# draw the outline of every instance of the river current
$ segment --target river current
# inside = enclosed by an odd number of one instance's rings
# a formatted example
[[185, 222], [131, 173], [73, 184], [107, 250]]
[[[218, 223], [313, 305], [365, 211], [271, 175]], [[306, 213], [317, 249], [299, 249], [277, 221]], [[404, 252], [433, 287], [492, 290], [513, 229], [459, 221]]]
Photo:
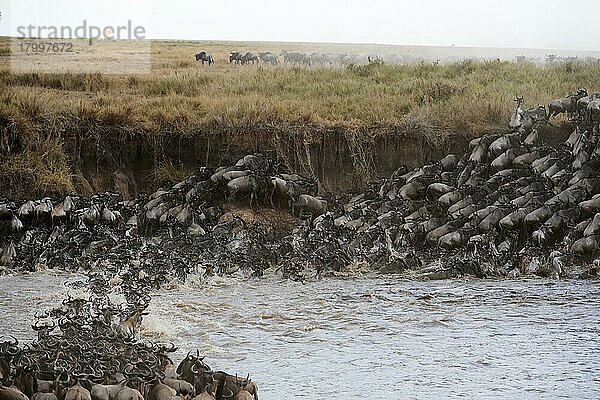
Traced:
[[[246, 376], [247, 372], [258, 383], [260, 400], [299, 399], [448, 399], [452, 398], [485, 399], [600, 399], [600, 283], [591, 281], [518, 280], [514, 281], [468, 280], [426, 282], [406, 280], [399, 277], [370, 275], [349, 279], [331, 279], [305, 284], [268, 278], [246, 281], [230, 278], [199, 282], [192, 277], [185, 283], [172, 284], [154, 294], [142, 327], [142, 336], [161, 342], [172, 341], [180, 347], [174, 358], [177, 363], [189, 350], [197, 348], [211, 367]], [[56, 305], [69, 289], [62, 283], [77, 280], [77, 275], [38, 273], [32, 275], [0, 277], [0, 332], [26, 341], [35, 338], [31, 327], [35, 312]]]

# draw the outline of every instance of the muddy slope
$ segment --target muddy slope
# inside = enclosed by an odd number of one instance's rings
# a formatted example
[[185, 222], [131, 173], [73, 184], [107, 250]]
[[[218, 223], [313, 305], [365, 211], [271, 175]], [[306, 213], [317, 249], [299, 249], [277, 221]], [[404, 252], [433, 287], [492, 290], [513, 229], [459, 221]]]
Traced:
[[[467, 135], [458, 134], [450, 141], [435, 144], [419, 131], [411, 132], [395, 127], [376, 127], [352, 130], [341, 127], [273, 125], [246, 128], [224, 127], [216, 125], [186, 134], [166, 132], [156, 136], [138, 128], [74, 125], [62, 132], [45, 134], [60, 137], [69, 162], [74, 186], [77, 194], [86, 196], [109, 190], [121, 192], [127, 198], [155, 190], [158, 182], [150, 177], [154, 167], [163, 162], [168, 162], [190, 173], [201, 166], [215, 167], [230, 164], [247, 154], [261, 152], [278, 160], [287, 170], [319, 178], [323, 190], [331, 192], [351, 192], [361, 190], [367, 182], [386, 177], [402, 165], [412, 168], [441, 158], [451, 152], [463, 152], [467, 147], [469, 139]], [[20, 150], [18, 144], [25, 142], [17, 129], [9, 129], [1, 129], [3, 146], [12, 143], [9, 152], [14, 154]], [[563, 141], [569, 129], [549, 129], [545, 135]], [[3, 194], [10, 197], [10, 188], [4, 188]]]

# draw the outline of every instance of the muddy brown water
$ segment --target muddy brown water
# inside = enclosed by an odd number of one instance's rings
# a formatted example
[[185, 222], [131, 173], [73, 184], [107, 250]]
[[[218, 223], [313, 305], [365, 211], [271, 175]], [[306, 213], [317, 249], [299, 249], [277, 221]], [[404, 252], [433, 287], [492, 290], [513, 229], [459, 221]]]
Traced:
[[[542, 280], [506, 281], [473, 280], [426, 282], [404, 280], [398, 277], [367, 276], [341, 280], [331, 279], [304, 285], [270, 278], [248, 281], [231, 278], [200, 282], [193, 278], [184, 284], [173, 284], [155, 294], [142, 329], [142, 336], [159, 341], [173, 341], [181, 347], [175, 357], [180, 360], [188, 350], [198, 348], [212, 367], [244, 375], [248, 373], [260, 386], [260, 399], [346, 399], [353, 398], [400, 399], [497, 398], [556, 399], [561, 398], [600, 399], [600, 282], [568, 281], [553, 282]], [[35, 311], [59, 303], [66, 290], [62, 282], [78, 280], [74, 275], [38, 273], [33, 275], [0, 277], [0, 332], [13, 334], [22, 340], [31, 340], [34, 335], [29, 327]]]

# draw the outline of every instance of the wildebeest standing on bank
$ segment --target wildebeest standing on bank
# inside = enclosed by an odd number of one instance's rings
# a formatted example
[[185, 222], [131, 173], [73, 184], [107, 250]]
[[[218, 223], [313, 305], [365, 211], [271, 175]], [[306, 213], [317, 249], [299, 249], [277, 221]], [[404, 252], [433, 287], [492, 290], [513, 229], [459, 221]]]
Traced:
[[577, 103], [580, 99], [587, 96], [588, 94], [586, 89], [579, 89], [576, 93], [561, 99], [556, 100], [550, 103], [548, 107], [548, 120], [553, 117], [558, 115], [562, 113], [566, 113], [571, 114], [575, 112]]
[[212, 55], [211, 54], [204, 51], [201, 52], [196, 54], [195, 57], [196, 61], [201, 61], [203, 65], [206, 62], [208, 62], [209, 66], [213, 64], [214, 63], [214, 59]]

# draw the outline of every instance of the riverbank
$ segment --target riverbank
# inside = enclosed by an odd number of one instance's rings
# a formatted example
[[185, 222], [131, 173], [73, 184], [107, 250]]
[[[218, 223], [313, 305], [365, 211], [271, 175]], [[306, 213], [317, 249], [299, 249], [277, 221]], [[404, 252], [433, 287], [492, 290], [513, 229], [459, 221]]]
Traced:
[[449, 152], [464, 151], [469, 140], [484, 133], [504, 129], [514, 106], [514, 95], [525, 95], [527, 105], [545, 104], [582, 86], [600, 87], [600, 65], [565, 63], [545, 68], [533, 65], [493, 61], [480, 62], [469, 60], [441, 65], [424, 62], [408, 65], [372, 64], [333, 68], [316, 67], [252, 66], [228, 64], [225, 57], [231, 44], [212, 44], [212, 51], [219, 55], [217, 65], [203, 67], [193, 61], [194, 42], [158, 42], [152, 44], [152, 68], [150, 73], [132, 75], [11, 73], [6, 64], [7, 55], [0, 58], [0, 127], [0, 179], [5, 195], [10, 197], [76, 194], [86, 195], [107, 190], [126, 190], [134, 196], [142, 192], [150, 192], [166, 181], [177, 181], [201, 166], [216, 167], [257, 151], [270, 154], [286, 163], [293, 170], [318, 177], [329, 191], [359, 191], [376, 178], [386, 177], [403, 164], [411, 168], [440, 158]]

